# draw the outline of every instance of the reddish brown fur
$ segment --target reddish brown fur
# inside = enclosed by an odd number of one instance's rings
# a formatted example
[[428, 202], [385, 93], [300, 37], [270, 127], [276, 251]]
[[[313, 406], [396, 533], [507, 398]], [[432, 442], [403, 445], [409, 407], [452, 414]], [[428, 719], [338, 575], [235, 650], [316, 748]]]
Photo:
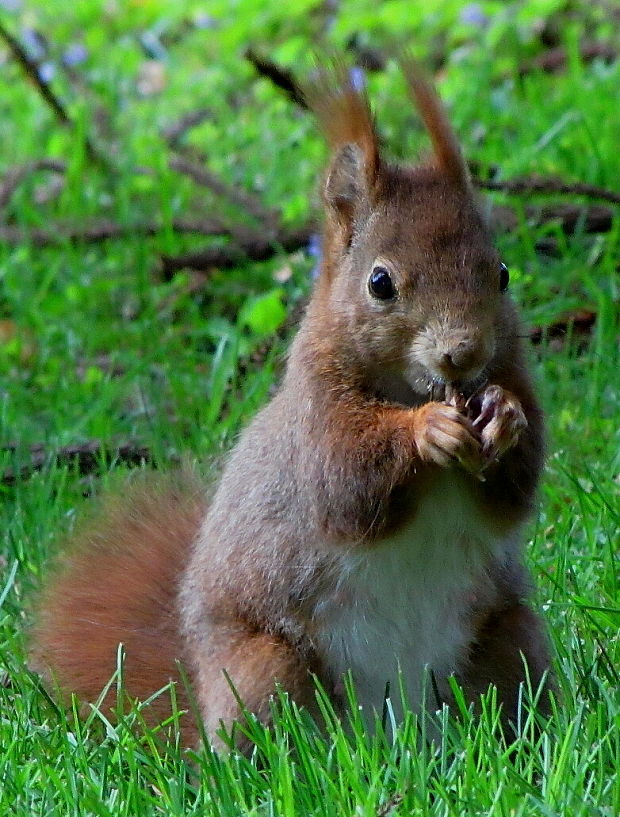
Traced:
[[324, 189], [324, 200], [326, 204], [323, 238], [323, 273], [318, 287], [328, 283], [330, 270], [337, 262], [339, 248], [350, 241], [353, 215], [356, 204], [352, 198], [359, 199], [358, 192], [351, 189], [352, 178], [345, 178], [340, 185], [340, 189], [330, 190], [330, 180], [340, 174], [337, 166], [356, 160], [348, 153], [352, 145], [360, 152], [363, 186], [369, 191], [374, 189], [380, 169], [379, 145], [367, 97], [353, 88], [349, 74], [344, 64], [334, 63], [331, 71], [323, 70], [316, 81], [307, 87], [305, 94], [309, 107], [313, 110], [334, 157], [327, 174]]
[[[249, 708], [267, 721], [274, 682], [280, 682], [301, 704], [312, 705], [311, 673], [316, 671], [328, 691], [338, 689], [337, 663], [320, 627], [347, 607], [347, 583], [359, 559], [370, 561], [375, 553], [401, 554], [403, 540], [420, 561], [406, 567], [414, 585], [428, 543], [443, 572], [432, 576], [438, 587], [419, 585], [399, 611], [408, 626], [407, 609], [417, 605], [429, 632], [415, 631], [408, 650], [424, 663], [424, 648], [462, 679], [472, 699], [492, 681], [497, 684], [507, 716], [514, 715], [525, 655], [535, 684], [549, 663], [540, 621], [522, 603], [528, 589], [520, 565], [519, 527], [530, 512], [542, 465], [542, 418], [523, 359], [518, 319], [508, 296], [499, 289], [499, 260], [470, 190], [460, 150], [437, 97], [411, 62], [404, 71], [434, 145], [434, 162], [416, 167], [398, 167], [383, 161], [366, 96], [356, 93], [342, 67], [327, 73], [307, 95], [333, 150], [323, 190], [325, 210], [324, 253], [321, 277], [291, 352], [282, 388], [244, 432], [231, 453], [207, 513], [192, 484], [181, 493], [138, 489], [121, 503], [110, 500], [43, 600], [37, 640], [39, 660], [50, 665], [61, 684], [92, 700], [115, 668], [116, 643], [122, 641], [127, 652], [126, 685], [131, 695], [146, 697], [176, 675], [175, 659], [182, 659], [190, 671], [208, 735], [212, 740], [221, 719], [228, 727], [240, 712], [222, 671], [226, 669]], [[375, 599], [356, 622], [341, 654], [357, 656], [357, 670], [375, 686], [374, 667], [363, 666], [366, 638], [353, 631], [360, 627], [370, 639], [392, 614], [391, 598]], [[446, 597], [462, 618], [445, 639], [450, 655], [433, 650], [436, 619], [423, 617], [436, 598]], [[427, 527], [408, 540], [420, 517], [443, 529], [431, 512], [446, 497], [455, 504], [444, 515], [453, 527], [437, 539]], [[378, 266], [389, 270], [397, 295], [382, 301], [370, 295], [370, 275]], [[467, 413], [465, 392], [480, 399], [486, 416]], [[399, 563], [390, 577], [396, 596], [403, 586]], [[481, 573], [472, 574], [463, 557], [469, 548]], [[168, 713], [164, 704], [154, 704], [156, 718]], [[451, 521], [457, 508], [468, 518]], [[194, 548], [189, 547], [204, 514]], [[448, 391], [461, 395], [452, 404]]]
[[456, 184], [464, 189], [468, 187], [469, 181], [467, 168], [462, 156], [460, 146], [442, 106], [434, 90], [424, 75], [422, 70], [412, 58], [406, 58], [401, 64], [408, 83], [410, 94], [415, 105], [423, 120], [433, 145], [435, 159], [442, 172]]
[[[227, 729], [239, 717], [238, 698], [242, 700], [245, 707], [267, 724], [271, 719], [270, 701], [276, 690], [276, 685], [281, 684], [297, 704], [315, 713], [314, 684], [308, 663], [304, 661], [291, 645], [275, 635], [238, 628], [236, 631], [224, 630], [223, 642], [214, 646], [216, 650], [220, 648], [223, 659], [222, 666], [211, 653], [208, 661], [202, 661], [196, 685], [206, 732], [211, 736], [215, 736], [222, 722]], [[247, 740], [239, 733], [236, 737], [237, 745], [242, 749], [249, 749]], [[224, 666], [226, 673], [221, 672]]]
[[[545, 675], [549, 670], [549, 652], [547, 638], [539, 617], [520, 600], [515, 599], [488, 611], [479, 623], [472, 643], [467, 667], [459, 678], [468, 696], [474, 701], [493, 684], [498, 689], [498, 700], [504, 704], [504, 719], [515, 725], [518, 721], [519, 687], [525, 676], [524, 661], [527, 666], [527, 684], [534, 695], [541, 693], [537, 708], [544, 713], [549, 713], [549, 698], [547, 693], [552, 686], [551, 679], [547, 678], [543, 691], [539, 689]], [[528, 700], [524, 694], [523, 701]]]
[[[75, 692], [82, 700], [95, 702], [117, 667], [118, 644], [122, 643], [125, 653], [123, 680], [128, 697], [144, 700], [173, 680], [179, 681], [177, 661], [183, 659], [185, 650], [180, 640], [176, 604], [181, 565], [185, 562], [205, 511], [204, 486], [188, 472], [171, 476], [141, 475], [126, 487], [123, 496], [107, 495], [93, 518], [84, 520], [72, 538], [55, 575], [49, 582], [39, 603], [38, 621], [32, 635], [34, 664], [63, 689]], [[165, 692], [153, 701], [145, 713], [148, 723], [159, 723], [170, 715], [170, 694]], [[178, 711], [188, 710], [185, 687], [180, 681], [175, 687]], [[194, 742], [191, 718], [184, 718], [183, 723], [188, 743]], [[116, 688], [113, 684], [104, 705], [113, 706], [116, 702]]]
[[316, 116], [331, 150], [335, 154], [346, 144], [356, 144], [362, 149], [368, 182], [372, 183], [379, 164], [379, 156], [378, 141], [370, 108], [365, 94], [354, 89], [348, 71], [344, 65], [335, 63], [331, 71], [322, 71], [318, 79], [306, 89], [305, 95], [309, 106]]

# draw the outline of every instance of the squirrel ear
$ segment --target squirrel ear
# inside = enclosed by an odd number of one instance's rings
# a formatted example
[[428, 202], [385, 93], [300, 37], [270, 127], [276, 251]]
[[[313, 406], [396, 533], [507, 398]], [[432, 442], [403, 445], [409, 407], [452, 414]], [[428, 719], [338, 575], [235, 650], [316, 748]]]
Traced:
[[335, 155], [328, 169], [324, 187], [324, 200], [327, 206], [334, 210], [337, 218], [347, 231], [351, 231], [356, 214], [367, 207], [368, 199], [367, 178], [363, 151], [357, 144], [345, 144]]
[[436, 163], [440, 170], [457, 185], [465, 190], [469, 190], [470, 186], [469, 172], [461, 150], [459, 142], [451, 126], [444, 108], [438, 95], [425, 73], [413, 57], [408, 55], [401, 58], [400, 64], [407, 83], [410, 96], [418, 111], [431, 138]]
[[332, 156], [324, 186], [324, 200], [328, 210], [328, 221], [336, 221], [337, 230], [346, 241], [350, 240], [355, 217], [366, 210], [371, 201], [379, 172], [380, 161], [377, 137], [372, 114], [365, 92], [354, 86], [350, 72], [344, 63], [333, 59], [326, 67], [322, 66], [314, 80], [305, 89], [305, 98], [308, 106], [314, 113], [330, 147]]

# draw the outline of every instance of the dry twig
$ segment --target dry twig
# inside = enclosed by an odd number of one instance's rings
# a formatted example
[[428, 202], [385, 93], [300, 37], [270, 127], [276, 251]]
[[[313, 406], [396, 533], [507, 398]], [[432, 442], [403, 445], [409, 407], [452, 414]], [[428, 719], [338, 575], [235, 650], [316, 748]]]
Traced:
[[566, 313], [555, 321], [547, 326], [534, 326], [529, 329], [529, 337], [532, 344], [536, 345], [542, 342], [543, 338], [553, 339], [554, 338], [564, 338], [571, 332], [578, 335], [589, 335], [597, 320], [597, 314], [591, 310], [585, 309], [576, 309]]
[[[41, 96], [63, 126], [74, 129], [74, 123], [60, 100], [52, 90], [49, 84], [42, 79], [37, 62], [31, 59], [21, 44], [0, 22], [0, 35], [6, 42], [13, 56], [20, 65], [23, 71], [30, 79], [39, 92]], [[84, 139], [85, 148], [89, 159], [94, 162], [106, 164], [94, 148], [87, 135]]]
[[307, 109], [307, 105], [303, 91], [300, 85], [294, 75], [291, 71], [260, 55], [251, 48], [248, 48], [245, 53], [246, 58], [260, 75], [268, 79], [277, 87], [284, 91], [292, 102], [303, 109]]
[[595, 204], [584, 206], [561, 203], [557, 203], [538, 207], [530, 207], [525, 210], [529, 221], [537, 226], [555, 221], [559, 224], [563, 232], [570, 235], [574, 233], [580, 225], [585, 233], [600, 233], [607, 232], [611, 229], [614, 215], [613, 209], [607, 206]]
[[[614, 210], [606, 205], [597, 204], [583, 205], [558, 202], [538, 206], [534, 205], [525, 208], [524, 215], [528, 224], [538, 227], [555, 221], [562, 231], [568, 235], [573, 234], [579, 226], [585, 233], [604, 233], [610, 230], [613, 222]], [[514, 208], [498, 204], [492, 207], [491, 214], [491, 222], [496, 230], [503, 232], [509, 232], [515, 230], [520, 222], [520, 216]]]
[[25, 178], [38, 171], [45, 170], [59, 174], [63, 174], [66, 170], [66, 162], [56, 159], [44, 158], [15, 166], [7, 170], [0, 186], [0, 209], [6, 207], [9, 203], [14, 193]]
[[[562, 46], [557, 46], [547, 50], [532, 59], [525, 62], [519, 67], [519, 75], [522, 76], [534, 70], [540, 70], [550, 73], [558, 72], [566, 68], [569, 58], [566, 48]], [[618, 58], [618, 49], [612, 43], [597, 41], [583, 41], [578, 48], [582, 62], [590, 62], [595, 59], [601, 59], [606, 63], [610, 63]]]
[[492, 179], [486, 180], [477, 178], [473, 179], [474, 184], [483, 189], [494, 191], [499, 191], [512, 194], [559, 194], [578, 195], [608, 201], [615, 204], [620, 204], [620, 194], [597, 186], [579, 182], [567, 183], [559, 179], [534, 176], [511, 179], [501, 181]]
[[[160, 233], [164, 228], [160, 222], [150, 222], [134, 224], [121, 224], [103, 220], [89, 225], [77, 225], [58, 224], [51, 228], [37, 228], [29, 229], [7, 225], [0, 225], [0, 243], [16, 246], [29, 243], [37, 247], [53, 246], [70, 242], [98, 243], [106, 240], [138, 235], [145, 236], [154, 236]], [[206, 236], [226, 236], [232, 234], [232, 230], [216, 218], [196, 220], [174, 220], [171, 225], [174, 232], [181, 233], [194, 233]]]
[[162, 135], [171, 148], [177, 149], [187, 132], [213, 116], [212, 110], [205, 108], [201, 108], [186, 114], [176, 121], [167, 126], [163, 131]]
[[265, 207], [257, 197], [246, 191], [227, 184], [207, 168], [196, 164], [181, 156], [175, 156], [170, 159], [169, 164], [171, 168], [193, 179], [196, 183], [209, 189], [217, 195], [224, 197], [237, 206], [243, 209], [255, 218], [268, 224], [273, 224], [279, 217], [278, 213]]
[[[174, 231], [180, 233], [196, 233], [204, 236], [230, 238], [229, 243], [223, 246], [214, 246], [176, 256], [162, 256], [162, 274], [169, 280], [175, 272], [182, 269], [207, 270], [213, 267], [231, 268], [245, 259], [260, 261], [269, 259], [281, 249], [289, 253], [306, 246], [315, 229], [314, 225], [307, 224], [300, 227], [276, 230], [272, 229], [260, 233], [241, 226], [229, 226], [216, 219], [205, 219], [198, 221], [174, 220], [171, 226]], [[122, 224], [106, 221], [84, 226], [58, 225], [50, 229], [42, 228], [26, 229], [10, 225], [0, 225], [0, 243], [16, 246], [28, 243], [37, 247], [55, 246], [67, 242], [94, 243], [131, 236], [156, 236], [163, 228], [160, 223]]]
[[[0, 477], [0, 483], [9, 486], [26, 479], [36, 472], [41, 470], [49, 463], [53, 461], [60, 465], [65, 464], [75, 465], [80, 475], [86, 475], [97, 471], [102, 462], [120, 462], [133, 467], [151, 460], [151, 452], [146, 446], [131, 441], [110, 447], [96, 440], [81, 444], [69, 445], [51, 452], [44, 444], [36, 444], [29, 447], [28, 455], [29, 461], [15, 467], [6, 469]], [[16, 453], [21, 449], [17, 443], [2, 446], [2, 450]]]
[[222, 247], [210, 247], [176, 256], [162, 256], [162, 272], [165, 279], [171, 278], [176, 271], [183, 269], [206, 270], [213, 268], [232, 268], [245, 259], [252, 261], [264, 261], [274, 256], [278, 251], [293, 252], [306, 246], [315, 229], [314, 225], [307, 224], [295, 229], [284, 229], [276, 234], [261, 236], [252, 236], [243, 241], [236, 241]]

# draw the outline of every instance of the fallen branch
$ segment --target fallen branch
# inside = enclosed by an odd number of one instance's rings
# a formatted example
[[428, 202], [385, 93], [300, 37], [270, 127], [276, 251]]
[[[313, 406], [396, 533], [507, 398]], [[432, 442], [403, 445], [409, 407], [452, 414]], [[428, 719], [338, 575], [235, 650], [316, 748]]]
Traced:
[[21, 44], [0, 22], [0, 34], [7, 44], [12, 54], [22, 68], [24, 72], [34, 84], [45, 101], [62, 124], [68, 126], [73, 127], [72, 121], [60, 100], [54, 93], [46, 82], [42, 79], [37, 62], [31, 59]]
[[[241, 226], [229, 226], [216, 219], [199, 221], [173, 220], [171, 227], [176, 233], [194, 233], [210, 237], [225, 237], [230, 239], [229, 243], [223, 246], [210, 247], [176, 256], [161, 256], [162, 272], [165, 279], [169, 280], [175, 272], [181, 269], [207, 270], [213, 267], [230, 268], [245, 260], [263, 261], [272, 257], [281, 249], [287, 252], [292, 252], [305, 246], [315, 230], [315, 226], [305, 225], [299, 228], [278, 231], [268, 230], [261, 234]], [[57, 246], [69, 242], [95, 243], [132, 236], [156, 236], [165, 228], [161, 223], [148, 223], [123, 225], [112, 222], [101, 222], [90, 226], [57, 225], [52, 229], [37, 228], [31, 229], [5, 225], [0, 227], [0, 243], [16, 246], [27, 244], [37, 247]]]
[[[270, 259], [280, 248], [290, 252], [305, 246], [316, 229], [316, 225], [309, 223], [296, 229], [276, 230], [267, 228], [261, 233], [242, 224], [230, 225], [214, 217], [200, 220], [174, 219], [170, 227], [175, 233], [230, 238], [232, 243], [219, 247], [211, 247], [177, 256], [164, 256], [162, 260], [165, 276], [181, 268], [204, 270], [212, 266], [231, 267], [244, 258], [257, 261]], [[148, 237], [156, 236], [166, 228], [160, 221], [125, 225], [110, 221], [102, 221], [88, 225], [57, 224], [49, 228], [27, 228], [10, 225], [0, 225], [0, 243], [11, 246], [30, 245], [37, 247], [57, 246], [67, 243], [95, 243], [138, 235]], [[538, 208], [526, 208], [526, 218], [534, 227], [557, 220], [564, 233], [572, 234], [580, 223], [587, 233], [605, 232], [612, 228], [613, 212], [610, 208], [594, 205], [583, 207], [558, 203]], [[519, 222], [519, 216], [512, 208], [499, 206], [493, 208], [491, 218], [497, 229], [504, 231], [515, 229]]]
[[582, 334], [590, 334], [598, 316], [593, 311], [585, 309], [577, 309], [570, 312], [565, 313], [562, 317], [547, 326], [536, 326], [531, 328], [529, 332], [530, 341], [535, 345], [540, 344], [543, 338], [564, 338], [571, 330], [575, 333]]
[[196, 164], [181, 156], [175, 156], [170, 159], [169, 165], [172, 169], [189, 177], [198, 184], [209, 189], [217, 195], [227, 198], [231, 203], [245, 210], [256, 219], [271, 224], [280, 217], [278, 213], [265, 207], [257, 197], [237, 187], [233, 187], [224, 182], [207, 168]]
[[13, 195], [24, 179], [38, 171], [45, 170], [59, 174], [63, 174], [66, 170], [66, 162], [56, 159], [44, 158], [10, 168], [5, 174], [0, 187], [0, 209], [6, 207], [9, 203]]
[[[0, 22], [0, 35], [6, 42], [13, 56], [19, 64], [26, 75], [32, 82], [46, 103], [63, 126], [74, 129], [74, 123], [60, 100], [52, 90], [49, 84], [43, 80], [37, 62], [31, 59], [21, 44]], [[86, 152], [91, 161], [106, 164], [94, 148], [89, 138], [85, 135], [84, 140]]]
[[[114, 462], [134, 466], [150, 461], [152, 457], [150, 450], [145, 446], [135, 442], [126, 442], [112, 447], [106, 446], [100, 441], [95, 440], [80, 444], [70, 445], [52, 451], [42, 444], [36, 444], [29, 447], [28, 453], [29, 461], [13, 468], [6, 469], [0, 477], [0, 483], [8, 487], [26, 479], [52, 462], [58, 465], [71, 465], [76, 467], [80, 475], [86, 475], [97, 471], [102, 463]], [[17, 444], [10, 444], [2, 447], [2, 450], [17, 453], [21, 447]]]
[[388, 57], [384, 52], [377, 48], [369, 45], [363, 42], [363, 38], [359, 34], [355, 33], [349, 37], [346, 46], [347, 51], [353, 55], [355, 61], [355, 65], [370, 73], [384, 71], [388, 63]]
[[608, 201], [620, 205], [620, 194], [597, 186], [579, 182], [573, 183], [567, 183], [555, 178], [532, 176], [501, 181], [492, 179], [485, 180], [478, 178], [473, 179], [474, 184], [483, 189], [514, 194], [550, 194], [554, 193], [559, 194], [579, 195]]
[[[613, 209], [607, 206], [598, 204], [584, 205], [576, 205], [565, 203], [554, 203], [546, 205], [526, 207], [524, 212], [525, 220], [530, 226], [539, 227], [552, 222], [556, 222], [563, 232], [568, 235], [573, 234], [579, 226], [585, 233], [601, 233], [608, 232], [612, 226], [614, 215]], [[497, 205], [491, 209], [491, 221], [497, 231], [508, 232], [516, 229], [520, 222], [521, 218], [518, 212], [509, 206]]]
[[[60, 224], [50, 228], [26, 228], [9, 225], [0, 225], [0, 242], [12, 246], [18, 246], [22, 244], [30, 244], [37, 247], [55, 246], [70, 242], [96, 243], [111, 239], [116, 239], [131, 236], [156, 236], [164, 230], [165, 226], [159, 222], [150, 222], [134, 224], [120, 224], [109, 221], [102, 221], [89, 225], [72, 225]], [[225, 225], [218, 218], [195, 220], [174, 220], [171, 225], [173, 231], [177, 233], [194, 233], [206, 236], [228, 236], [233, 234], [233, 229]]]
[[284, 91], [292, 102], [303, 109], [307, 109], [307, 104], [305, 100], [305, 96], [301, 87], [294, 75], [291, 71], [260, 55], [251, 48], [248, 48], [243, 56], [252, 64], [258, 74], [270, 80], [275, 86]]
[[526, 209], [526, 215], [529, 221], [537, 226], [557, 221], [563, 232], [569, 235], [574, 233], [579, 226], [587, 233], [601, 233], [608, 232], [612, 226], [614, 215], [612, 208], [597, 204], [585, 206], [557, 203], [538, 208], [532, 207]]
[[298, 228], [282, 230], [275, 235], [253, 236], [244, 241], [236, 241], [221, 247], [209, 247], [175, 256], [162, 256], [162, 274], [167, 281], [180, 269], [206, 270], [213, 268], [232, 268], [244, 260], [257, 261], [266, 261], [280, 251], [293, 252], [307, 245], [311, 236], [316, 230], [315, 224], [307, 224]]
[[[540, 70], [550, 73], [554, 73], [565, 69], [569, 59], [567, 50], [562, 45], [549, 49], [536, 57], [523, 63], [518, 70], [521, 77], [534, 70]], [[595, 41], [585, 41], [579, 45], [579, 52], [581, 60], [586, 63], [598, 58], [609, 64], [618, 58], [618, 49], [610, 43]]]
[[167, 126], [162, 132], [163, 137], [171, 148], [177, 149], [187, 132], [213, 116], [212, 110], [206, 108], [202, 108], [191, 112], [183, 116], [178, 120]]

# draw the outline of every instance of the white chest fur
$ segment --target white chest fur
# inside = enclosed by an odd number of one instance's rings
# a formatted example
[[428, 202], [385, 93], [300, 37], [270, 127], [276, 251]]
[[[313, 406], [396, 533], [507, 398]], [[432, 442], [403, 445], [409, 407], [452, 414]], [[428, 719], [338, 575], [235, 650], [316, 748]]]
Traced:
[[317, 630], [316, 645], [324, 665], [335, 682], [351, 670], [359, 702], [369, 717], [374, 709], [381, 711], [386, 682], [390, 681], [394, 708], [399, 711], [399, 668], [409, 704], [414, 710], [420, 707], [425, 667], [431, 668], [437, 678], [444, 678], [456, 670], [470, 640], [467, 612], [473, 592], [484, 592], [484, 563], [501, 545], [485, 527], [482, 517], [474, 506], [461, 475], [449, 471], [442, 477], [422, 501], [411, 523], [392, 537], [367, 550], [352, 550], [341, 559], [342, 571], [333, 594], [316, 608]]

